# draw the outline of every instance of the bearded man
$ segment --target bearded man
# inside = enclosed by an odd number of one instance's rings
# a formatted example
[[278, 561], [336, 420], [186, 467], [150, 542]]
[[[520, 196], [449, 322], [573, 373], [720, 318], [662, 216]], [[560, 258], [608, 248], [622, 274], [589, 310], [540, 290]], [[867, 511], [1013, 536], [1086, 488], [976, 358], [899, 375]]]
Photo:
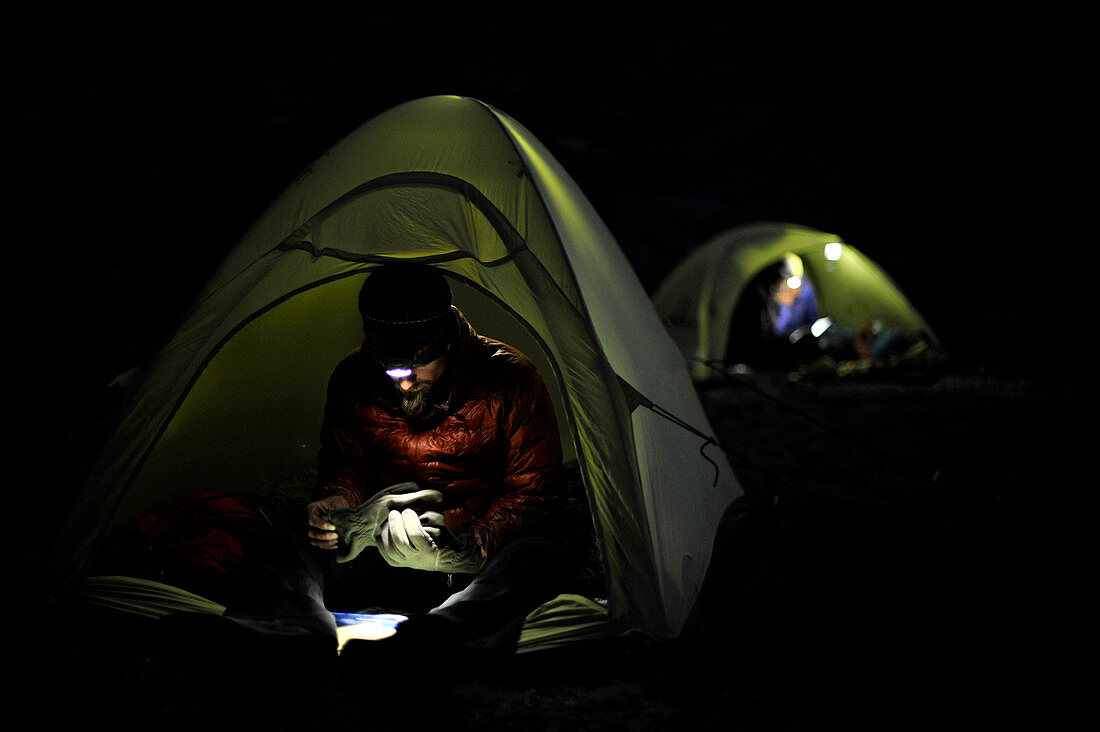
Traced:
[[454, 306], [447, 281], [440, 271], [424, 264], [396, 263], [375, 268], [362, 287], [358, 302], [365, 342], [336, 367], [330, 381], [323, 421], [315, 496], [307, 508], [309, 542], [317, 549], [333, 553], [336, 567], [324, 595], [330, 607], [379, 607], [408, 612], [414, 616], [399, 627], [398, 636], [411, 634], [414, 628], [442, 629], [465, 642], [498, 642], [501, 633], [514, 642], [524, 614], [554, 595], [554, 578], [559, 575], [553, 546], [538, 537], [563, 507], [565, 477], [557, 421], [544, 382], [529, 359], [510, 346], [478, 334]]

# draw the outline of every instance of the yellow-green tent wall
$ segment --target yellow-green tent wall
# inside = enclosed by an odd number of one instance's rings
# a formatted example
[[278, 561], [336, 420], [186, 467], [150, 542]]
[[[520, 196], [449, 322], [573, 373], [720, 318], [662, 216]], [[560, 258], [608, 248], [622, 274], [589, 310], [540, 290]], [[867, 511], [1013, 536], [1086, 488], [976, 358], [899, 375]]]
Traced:
[[[214, 489], [259, 494], [310, 469], [315, 459], [325, 383], [337, 361], [358, 344], [360, 330], [354, 294], [371, 267], [397, 258], [433, 263], [451, 279], [457, 304], [481, 332], [513, 343], [536, 362], [551, 388], [568, 457], [577, 460], [588, 496], [608, 581], [608, 627], [640, 630], [659, 639], [678, 634], [705, 575], [718, 519], [742, 489], [720, 451], [711, 446], [703, 456], [699, 436], [637, 404], [640, 393], [705, 435], [711, 432], [684, 363], [613, 237], [573, 181], [534, 136], [511, 117], [479, 100], [441, 95], [402, 104], [364, 123], [311, 165], [268, 208], [227, 256], [180, 326], [145, 372], [120, 428], [103, 453], [61, 537], [47, 587], [61, 601], [80, 591], [89, 560], [112, 527], [190, 493]], [[538, 614], [545, 633], [568, 636], [567, 627], [545, 632], [547, 619], [578, 617], [568, 612]]]

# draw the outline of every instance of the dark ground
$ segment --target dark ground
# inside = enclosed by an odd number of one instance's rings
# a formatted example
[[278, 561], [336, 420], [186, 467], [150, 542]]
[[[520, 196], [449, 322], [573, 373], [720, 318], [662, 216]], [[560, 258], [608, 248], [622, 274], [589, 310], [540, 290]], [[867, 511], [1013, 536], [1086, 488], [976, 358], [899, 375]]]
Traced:
[[[1070, 468], [1084, 436], [1057, 425], [1079, 396], [1064, 385], [950, 371], [926, 383], [883, 380], [789, 385], [781, 376], [761, 374], [747, 382], [727, 381], [700, 389], [714, 426], [745, 486], [753, 507], [718, 538], [705, 612], [693, 620], [695, 640], [655, 644], [624, 642], [529, 655], [450, 684], [430, 701], [407, 704], [401, 695], [342, 687], [340, 671], [306, 678], [280, 664], [195, 669], [150, 652], [105, 653], [100, 645], [67, 640], [34, 659], [31, 689], [65, 698], [50, 711], [61, 727], [84, 728], [119, 723], [117, 703], [125, 708], [122, 727], [138, 729], [403, 729], [415, 724], [445, 724], [452, 729], [569, 730], [772, 729], [983, 729], [1028, 715], [1050, 725], [1088, 688], [1088, 679], [1064, 664], [1087, 649], [1085, 584], [1097, 524], [1092, 507], [1075, 499], [1080, 479]], [[432, 678], [451, 679], [446, 661], [427, 657], [424, 672]]]
[[[3, 48], [9, 106], [3, 110], [7, 175], [5, 272], [23, 287], [7, 289], [6, 413], [22, 439], [8, 445], [21, 579], [32, 575], [64, 510], [113, 424], [115, 404], [105, 383], [154, 353], [223, 254], [297, 172], [362, 121], [400, 102], [440, 92], [473, 95], [514, 116], [547, 145], [579, 183], [616, 237], [648, 292], [692, 247], [730, 227], [762, 220], [789, 221], [837, 233], [883, 265], [938, 332], [953, 356], [945, 375], [928, 383], [869, 382], [790, 385], [769, 376], [700, 390], [714, 429], [757, 507], [717, 548], [718, 596], [701, 644], [578, 649], [579, 665], [531, 657], [505, 674], [457, 685], [445, 697], [451, 729], [980, 729], [1032, 710], [1047, 729], [1094, 678], [1088, 669], [1062, 674], [1073, 659], [1092, 659], [1083, 594], [1096, 531], [1089, 420], [1095, 406], [1087, 302], [1095, 253], [1073, 212], [1092, 210], [1056, 165], [1082, 166], [1076, 123], [1074, 18], [921, 10], [921, 15], [843, 6], [718, 11], [708, 4], [644, 14], [557, 5], [531, 26], [502, 13], [426, 12], [418, 6], [363, 14], [337, 2], [312, 4], [304, 15], [238, 12], [200, 3], [150, 14], [50, 5], [10, 12], [11, 41]], [[340, 688], [195, 677], [144, 658], [111, 658], [71, 644], [60, 628], [37, 628], [35, 653], [12, 661], [22, 702], [52, 726], [160, 728], [390, 728], [444, 724], [441, 705], [417, 704], [414, 714], [360, 707]]]

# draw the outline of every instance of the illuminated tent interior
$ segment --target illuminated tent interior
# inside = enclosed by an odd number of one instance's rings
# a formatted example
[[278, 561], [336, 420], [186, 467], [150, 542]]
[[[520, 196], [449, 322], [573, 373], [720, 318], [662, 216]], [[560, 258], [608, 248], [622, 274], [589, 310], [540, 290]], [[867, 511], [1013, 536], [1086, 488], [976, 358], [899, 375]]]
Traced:
[[[129, 408], [90, 477], [61, 535], [45, 588], [54, 604], [153, 618], [180, 611], [221, 613], [225, 608], [191, 589], [136, 576], [89, 575], [97, 554], [121, 526], [201, 490], [260, 496], [280, 491], [304, 491], [315, 462], [325, 386], [335, 364], [360, 343], [361, 329], [354, 298], [368, 270], [385, 261], [414, 259], [432, 264], [449, 276], [457, 305], [480, 332], [511, 343], [532, 358], [552, 390], [567, 458], [580, 476], [606, 581], [607, 597], [561, 596], [528, 616], [520, 647], [638, 630], [658, 640], [679, 634], [705, 576], [718, 520], [742, 488], [717, 447], [701, 450], [711, 432], [685, 364], [615, 240], [572, 180], [539, 142], [513, 118], [475, 99], [441, 96], [407, 102], [365, 122], [312, 164], [270, 206], [228, 254], [179, 327], [133, 385]], [[647, 407], [658, 404], [681, 423]]]
[[889, 276], [879, 265], [837, 235], [794, 224], [765, 222], [736, 227], [715, 236], [687, 255], [658, 285], [652, 299], [661, 320], [688, 362], [693, 379], [700, 382], [718, 377], [726, 368], [737, 364], [749, 340], [759, 337], [759, 302], [753, 299], [756, 288], [773, 280], [790, 291], [806, 290], [813, 295], [813, 333], [816, 338], [826, 326], [857, 330], [871, 326], [894, 329], [926, 339], [937, 351], [943, 352], [939, 339]]

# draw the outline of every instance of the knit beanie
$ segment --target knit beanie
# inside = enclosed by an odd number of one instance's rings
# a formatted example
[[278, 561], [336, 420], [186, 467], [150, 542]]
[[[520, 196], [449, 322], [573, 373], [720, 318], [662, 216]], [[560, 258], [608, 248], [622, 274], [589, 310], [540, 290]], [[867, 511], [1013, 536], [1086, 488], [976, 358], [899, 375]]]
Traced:
[[360, 291], [358, 304], [363, 323], [365, 337], [364, 348], [373, 359], [385, 368], [422, 366], [444, 355], [457, 336], [457, 318], [452, 307], [452, 294], [445, 277], [439, 270], [424, 264], [403, 262], [382, 265], [371, 272]]

